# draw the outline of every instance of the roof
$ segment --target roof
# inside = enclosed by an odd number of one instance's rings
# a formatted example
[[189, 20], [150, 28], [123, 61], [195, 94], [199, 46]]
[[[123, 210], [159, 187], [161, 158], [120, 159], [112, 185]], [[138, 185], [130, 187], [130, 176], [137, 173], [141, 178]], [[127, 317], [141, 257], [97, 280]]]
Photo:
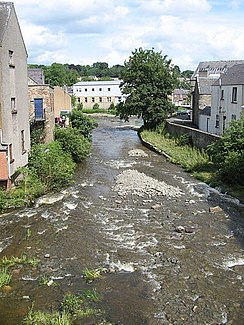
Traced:
[[244, 85], [244, 62], [243, 64], [239, 64], [235, 65], [228, 69], [226, 73], [222, 74], [220, 78], [214, 83], [215, 86], [226, 85]]
[[199, 93], [203, 95], [203, 94], [206, 95], [211, 95], [211, 86], [216, 82], [216, 78], [210, 78], [204, 77], [206, 78], [199, 78], [198, 85], [199, 89]]
[[110, 81], [82, 81], [75, 84], [72, 86], [99, 86], [99, 85], [103, 86], [114, 85], [120, 85], [122, 81], [123, 80], [112, 80]]
[[173, 93], [175, 95], [185, 95], [189, 94], [190, 91], [186, 89], [178, 88], [180, 89], [175, 89]]
[[199, 109], [199, 114], [202, 115], [211, 116], [211, 107], [209, 106], [205, 106], [204, 109]]
[[0, 46], [1, 46], [3, 39], [5, 31], [7, 27], [8, 23], [11, 13], [11, 12], [14, 8], [13, 2], [0, 2]]
[[221, 60], [219, 61], [210, 61], [200, 62], [194, 73], [192, 77], [194, 77], [199, 74], [199, 72], [207, 71], [209, 75], [213, 74], [214, 75], [222, 73], [224, 73], [231, 67], [237, 64], [243, 64], [244, 62], [244, 60]]
[[43, 85], [45, 83], [44, 80], [44, 73], [43, 69], [39, 68], [28, 68], [28, 77], [32, 79], [35, 83], [39, 85]]

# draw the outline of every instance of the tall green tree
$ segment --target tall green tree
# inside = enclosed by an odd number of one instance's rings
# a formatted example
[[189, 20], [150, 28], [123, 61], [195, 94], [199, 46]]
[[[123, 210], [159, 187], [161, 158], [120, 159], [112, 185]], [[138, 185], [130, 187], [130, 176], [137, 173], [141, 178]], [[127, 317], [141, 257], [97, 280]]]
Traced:
[[123, 82], [120, 87], [121, 87], [122, 93], [128, 95], [128, 96], [124, 104], [118, 105], [118, 113], [122, 119], [128, 119], [130, 116], [135, 115], [142, 118], [146, 127], [154, 127], [161, 123], [165, 119], [172, 108], [172, 104], [169, 97], [172, 93], [177, 82], [177, 79], [170, 59], [167, 59], [167, 55], [162, 56], [161, 52], [155, 52], [153, 49], [149, 50], [144, 50], [141, 48], [135, 50], [129, 58], [128, 62], [125, 62], [125, 68], [122, 72], [122, 76]]

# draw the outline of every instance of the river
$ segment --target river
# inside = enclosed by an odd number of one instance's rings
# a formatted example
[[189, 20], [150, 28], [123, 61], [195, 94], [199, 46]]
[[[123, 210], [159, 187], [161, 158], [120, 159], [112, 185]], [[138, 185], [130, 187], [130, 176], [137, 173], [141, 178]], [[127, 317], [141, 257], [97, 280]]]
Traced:
[[[101, 295], [99, 307], [103, 312], [103, 318], [112, 324], [135, 325], [155, 325], [159, 324], [172, 325], [215, 325], [219, 324], [244, 325], [244, 207], [238, 201], [219, 192], [196, 180], [177, 166], [170, 163], [162, 156], [142, 146], [135, 130], [130, 127], [130, 123], [122, 122], [115, 118], [98, 118], [99, 125], [93, 132], [93, 151], [85, 162], [79, 165], [72, 185], [60, 193], [40, 198], [33, 207], [21, 209], [0, 215], [0, 257], [26, 255], [40, 259], [40, 264], [37, 268], [23, 267], [12, 267], [13, 277], [8, 290], [0, 290], [0, 325], [20, 325], [32, 304], [36, 310], [54, 311], [58, 309], [65, 293], [70, 292], [76, 294], [87, 288], [96, 289]], [[105, 270], [101, 278], [91, 283], [85, 283], [82, 274], [86, 268]], [[100, 318], [95, 321], [87, 319], [77, 320], [74, 324], [103, 324]], [[40, 280], [45, 277], [54, 281], [57, 285], [40, 285]], [[133, 124], [138, 124], [138, 120], [132, 120]]]

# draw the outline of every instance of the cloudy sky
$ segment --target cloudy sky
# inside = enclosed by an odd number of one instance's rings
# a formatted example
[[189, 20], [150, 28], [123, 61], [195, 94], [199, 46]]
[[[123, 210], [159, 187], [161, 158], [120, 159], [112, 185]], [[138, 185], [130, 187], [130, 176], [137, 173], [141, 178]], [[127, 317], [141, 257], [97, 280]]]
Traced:
[[123, 64], [129, 57], [134, 48], [155, 49], [172, 59], [173, 64], [178, 65], [182, 71], [188, 69], [194, 70], [199, 61], [235, 59], [244, 59], [244, 0], [69, 0], [13, 0], [29, 55], [28, 63], [49, 64], [54, 62], [79, 64], [83, 65], [101, 61], [108, 62], [110, 67], [115, 64]]

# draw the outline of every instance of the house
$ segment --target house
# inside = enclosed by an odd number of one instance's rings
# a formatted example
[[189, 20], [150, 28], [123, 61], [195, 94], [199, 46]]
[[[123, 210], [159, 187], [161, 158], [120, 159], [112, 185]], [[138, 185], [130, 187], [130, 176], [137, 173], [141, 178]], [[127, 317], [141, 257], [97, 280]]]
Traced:
[[189, 102], [189, 98], [188, 98], [190, 94], [190, 91], [186, 89], [179, 88], [175, 89], [172, 95], [172, 103], [177, 106], [186, 106], [188, 107]]
[[0, 185], [9, 188], [18, 168], [27, 165], [28, 161], [28, 152], [30, 148], [30, 133], [29, 122], [28, 99], [27, 57], [27, 52], [22, 35], [13, 2], [0, 2]]
[[28, 85], [29, 107], [29, 117], [31, 128], [31, 130], [36, 129], [41, 129], [43, 132], [42, 142], [47, 143], [53, 141], [53, 135], [55, 126], [54, 103], [54, 88], [47, 84], [45, 84], [44, 73], [42, 69], [28, 69]]
[[206, 107], [211, 107], [211, 87], [220, 76], [222, 74], [226, 72], [230, 68], [235, 65], [244, 63], [243, 60], [229, 60], [225, 61], [212, 61], [200, 62], [197, 68], [193, 74], [191, 79], [192, 89], [192, 122], [198, 127], [204, 123], [199, 120], [203, 115], [205, 120], [206, 115], [202, 114], [202, 110]]
[[63, 87], [55, 86], [54, 89], [54, 111], [55, 119], [56, 119], [65, 114], [66, 114], [70, 113], [72, 109], [71, 100], [71, 96], [69, 92], [67, 87]]
[[125, 101], [126, 97], [124, 94], [123, 96], [119, 87], [122, 81], [120, 80], [113, 80], [111, 81], [97, 81], [79, 82], [73, 85], [73, 93], [77, 99], [77, 103], [82, 103], [84, 108], [93, 108], [94, 104], [98, 104], [100, 108], [104, 109], [108, 109], [113, 102], [114, 106], [123, 101]]
[[212, 86], [212, 93], [211, 112], [210, 127], [209, 132], [214, 134], [223, 135], [225, 128], [227, 128], [232, 120], [238, 120], [244, 112], [244, 63], [235, 65], [230, 68], [223, 74], [220, 77]]

